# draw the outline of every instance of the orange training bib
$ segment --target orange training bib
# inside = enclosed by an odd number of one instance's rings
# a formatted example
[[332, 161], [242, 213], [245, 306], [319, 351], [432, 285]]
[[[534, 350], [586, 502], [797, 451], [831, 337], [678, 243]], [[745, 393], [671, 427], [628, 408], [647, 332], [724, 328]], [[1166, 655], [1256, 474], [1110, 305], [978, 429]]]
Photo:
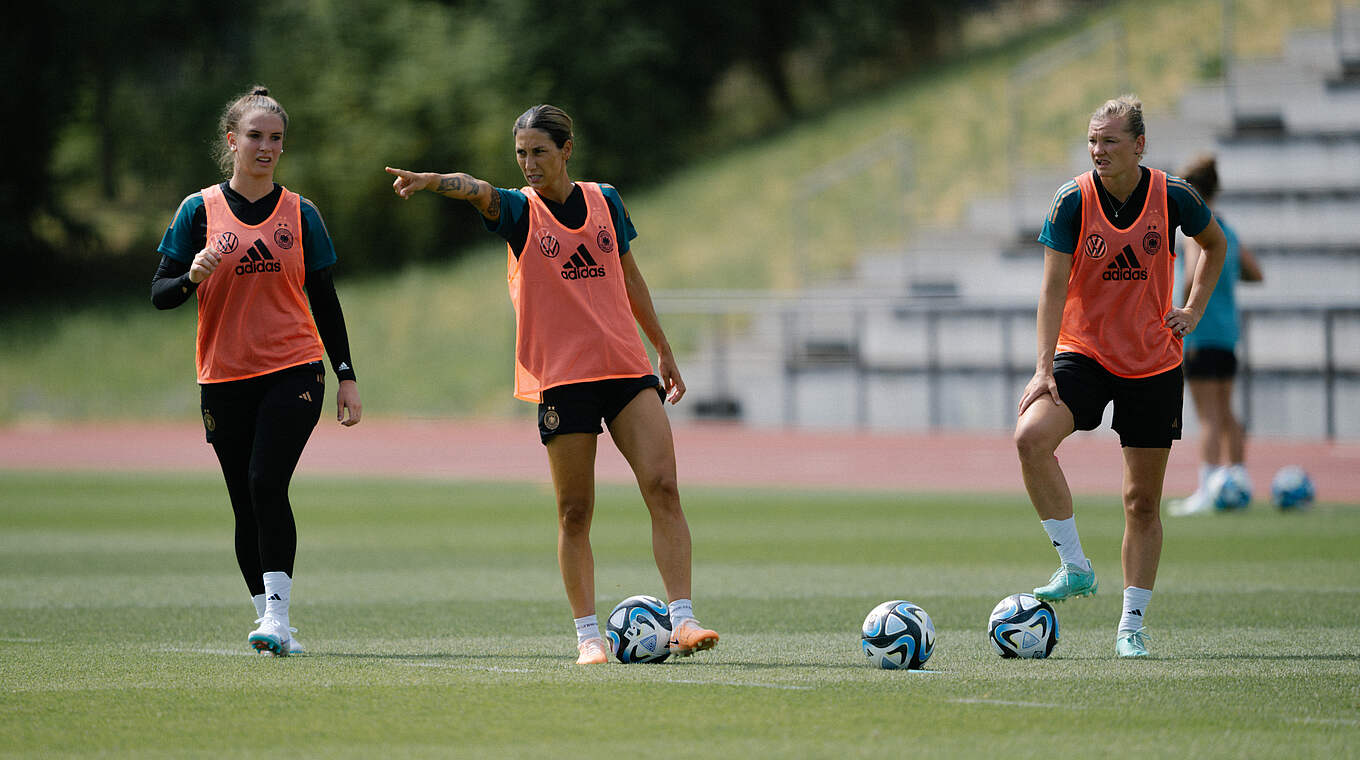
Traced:
[[1076, 178], [1081, 191], [1082, 217], [1078, 248], [1075, 252], [1056, 351], [1076, 352], [1098, 361], [1109, 373], [1128, 378], [1146, 377], [1170, 370], [1182, 362], [1182, 343], [1164, 325], [1164, 316], [1171, 307], [1174, 278], [1173, 256], [1170, 249], [1167, 206], [1166, 173], [1150, 168], [1151, 176], [1143, 211], [1128, 229], [1118, 230], [1106, 219], [1097, 195], [1097, 188], [1089, 171]]
[[519, 259], [508, 249], [508, 288], [516, 314], [516, 339], [515, 396], [525, 401], [540, 402], [542, 390], [560, 385], [651, 374], [653, 369], [637, 330], [626, 288], [612, 219], [605, 199], [597, 183], [579, 182], [588, 209], [585, 224], [574, 230], [560, 224], [531, 187], [523, 188], [529, 208], [529, 234]]
[[261, 224], [252, 226], [241, 223], [232, 212], [219, 186], [215, 185], [202, 190], [205, 205], [208, 243], [222, 253], [222, 260], [214, 272], [199, 285], [196, 360], [199, 383], [213, 383], [244, 379], [323, 359], [325, 352], [312, 318], [304, 290], [305, 264], [301, 236], [300, 197], [284, 188], [275, 211]]

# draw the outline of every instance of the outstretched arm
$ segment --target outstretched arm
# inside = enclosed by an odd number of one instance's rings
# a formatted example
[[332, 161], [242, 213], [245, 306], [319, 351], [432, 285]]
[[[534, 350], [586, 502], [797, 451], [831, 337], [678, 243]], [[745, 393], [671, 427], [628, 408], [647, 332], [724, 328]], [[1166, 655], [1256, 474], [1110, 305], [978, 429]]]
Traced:
[[393, 183], [394, 192], [405, 200], [421, 190], [429, 190], [449, 198], [466, 201], [475, 207], [487, 220], [496, 221], [500, 216], [500, 192], [491, 184], [464, 173], [441, 174], [429, 172], [413, 172], [386, 166], [386, 171], [396, 177]]

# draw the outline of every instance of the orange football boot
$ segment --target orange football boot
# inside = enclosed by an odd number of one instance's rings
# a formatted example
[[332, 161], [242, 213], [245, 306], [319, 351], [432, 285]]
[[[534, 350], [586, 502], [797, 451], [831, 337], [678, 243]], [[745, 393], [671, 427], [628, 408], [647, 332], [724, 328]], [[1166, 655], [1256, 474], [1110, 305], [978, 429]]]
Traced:
[[602, 638], [594, 637], [578, 644], [579, 655], [576, 664], [581, 665], [589, 665], [606, 664], [608, 660], [608, 647]]
[[713, 648], [719, 642], [719, 636], [715, 631], [703, 628], [695, 619], [691, 618], [683, 621], [673, 630], [669, 644], [670, 653], [682, 657], [689, 656], [697, 652]]

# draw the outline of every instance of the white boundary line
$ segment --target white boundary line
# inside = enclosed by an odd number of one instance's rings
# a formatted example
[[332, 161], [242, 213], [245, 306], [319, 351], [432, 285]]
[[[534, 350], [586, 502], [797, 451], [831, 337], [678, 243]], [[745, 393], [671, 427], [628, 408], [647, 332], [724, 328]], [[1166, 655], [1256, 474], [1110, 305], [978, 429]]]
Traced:
[[978, 698], [954, 698], [946, 701], [958, 704], [974, 704], [1008, 706], [1040, 708], [1045, 709], [1062, 707], [1071, 709], [1072, 705], [1061, 705], [1049, 703], [992, 699]]

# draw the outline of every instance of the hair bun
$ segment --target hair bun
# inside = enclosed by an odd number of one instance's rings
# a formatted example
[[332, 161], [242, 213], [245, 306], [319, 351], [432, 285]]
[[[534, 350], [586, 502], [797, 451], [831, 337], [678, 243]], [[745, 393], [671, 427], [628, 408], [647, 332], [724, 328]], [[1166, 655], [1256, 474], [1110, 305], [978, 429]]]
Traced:
[[269, 91], [267, 87], [257, 86], [252, 91], [251, 95], [262, 96], [269, 96]]

